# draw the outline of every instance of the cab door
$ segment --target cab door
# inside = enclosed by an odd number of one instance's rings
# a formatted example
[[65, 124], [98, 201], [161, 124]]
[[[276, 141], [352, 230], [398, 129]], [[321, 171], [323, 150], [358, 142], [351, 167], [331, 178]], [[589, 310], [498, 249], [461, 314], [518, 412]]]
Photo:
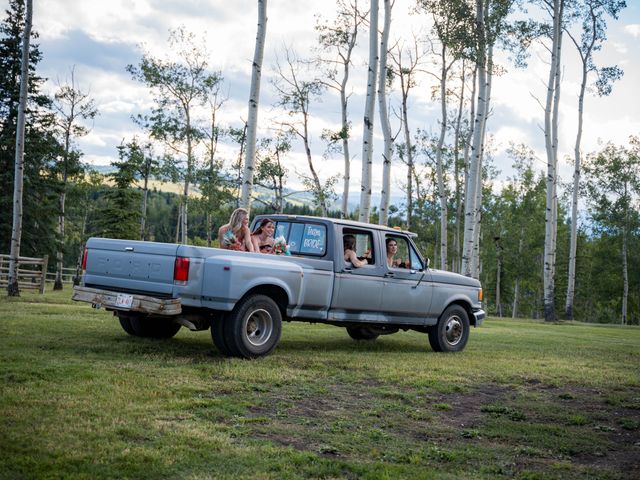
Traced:
[[384, 283], [381, 302], [381, 310], [392, 322], [409, 324], [414, 323], [422, 324], [430, 316], [430, 309], [433, 296], [433, 285], [431, 281], [430, 274], [413, 244], [405, 236], [388, 234], [385, 237], [385, 246], [390, 245], [394, 240], [397, 244], [397, 252], [390, 263], [385, 260], [384, 265]]
[[[382, 252], [374, 243], [374, 236], [370, 230], [344, 227], [342, 229], [336, 228], [336, 238], [335, 279], [331, 307], [328, 320], [366, 322], [383, 320], [380, 310], [382, 296], [383, 282]], [[367, 258], [368, 264], [358, 268], [346, 261], [340, 252], [344, 252], [344, 241], [350, 236], [355, 238], [355, 251], [359, 258]]]

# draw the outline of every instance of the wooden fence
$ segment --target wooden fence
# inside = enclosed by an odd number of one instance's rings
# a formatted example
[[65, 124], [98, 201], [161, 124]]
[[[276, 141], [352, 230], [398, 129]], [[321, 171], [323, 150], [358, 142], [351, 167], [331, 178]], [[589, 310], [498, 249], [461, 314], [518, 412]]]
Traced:
[[[62, 283], [73, 283], [73, 279], [76, 275], [76, 267], [62, 267]], [[49, 281], [54, 282], [56, 278], [56, 272], [46, 272], [46, 280]]]
[[[18, 257], [18, 285], [19, 289], [37, 289], [42, 294], [45, 290], [46, 273], [48, 262], [48, 255], [42, 258], [22, 257]], [[8, 284], [9, 264], [10, 256], [2, 254], [0, 257], [0, 288], [6, 289]]]

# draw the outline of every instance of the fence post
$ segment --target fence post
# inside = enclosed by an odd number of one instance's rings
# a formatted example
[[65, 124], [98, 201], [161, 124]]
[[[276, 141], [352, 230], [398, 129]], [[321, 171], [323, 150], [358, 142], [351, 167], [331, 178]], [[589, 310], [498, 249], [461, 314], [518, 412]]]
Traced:
[[46, 275], [48, 264], [48, 255], [45, 255], [42, 260], [41, 280], [40, 287], [40, 294], [44, 294], [45, 292], [45, 287]]

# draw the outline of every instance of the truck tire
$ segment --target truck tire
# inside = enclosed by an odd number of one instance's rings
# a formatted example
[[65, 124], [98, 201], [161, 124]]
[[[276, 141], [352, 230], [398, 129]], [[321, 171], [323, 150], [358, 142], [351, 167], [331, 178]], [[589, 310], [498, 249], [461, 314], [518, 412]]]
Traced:
[[132, 336], [138, 336], [137, 334], [134, 330], [132, 326], [130, 321], [130, 317], [123, 313], [119, 312], [118, 315], [119, 321], [121, 326], [126, 333]]
[[429, 329], [428, 335], [430, 344], [433, 350], [437, 352], [455, 352], [462, 351], [465, 347], [469, 336], [470, 324], [467, 312], [462, 306], [455, 304], [449, 306], [440, 317], [437, 324]]
[[133, 315], [119, 312], [118, 315], [121, 326], [130, 335], [147, 338], [166, 339], [174, 337], [182, 326], [168, 319], [158, 318], [152, 318], [142, 315]]
[[347, 326], [346, 329], [349, 336], [353, 339], [358, 341], [365, 340], [371, 341], [376, 339], [379, 335], [370, 330], [368, 327], [362, 326]]
[[259, 294], [253, 294], [240, 301], [229, 315], [224, 319], [223, 326], [225, 343], [230, 355], [250, 359], [267, 355], [276, 347], [281, 335], [282, 317], [279, 307], [270, 297]]
[[229, 356], [231, 355], [231, 351], [228, 346], [225, 339], [224, 334], [224, 325], [227, 320], [227, 314], [220, 314], [211, 319], [211, 334], [213, 342], [216, 347], [222, 355]]

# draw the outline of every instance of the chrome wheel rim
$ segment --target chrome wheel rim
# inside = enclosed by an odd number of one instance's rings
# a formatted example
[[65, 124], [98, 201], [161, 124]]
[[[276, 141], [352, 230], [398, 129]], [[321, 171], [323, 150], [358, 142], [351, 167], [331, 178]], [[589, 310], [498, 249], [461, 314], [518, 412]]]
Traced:
[[451, 345], [457, 345], [462, 340], [464, 329], [462, 321], [460, 317], [456, 315], [449, 318], [445, 326], [445, 337], [447, 342]]
[[258, 347], [263, 345], [268, 341], [272, 334], [273, 328], [273, 320], [271, 314], [266, 310], [262, 309], [258, 309], [252, 311], [248, 316], [245, 325], [245, 336], [248, 342], [253, 346]]

